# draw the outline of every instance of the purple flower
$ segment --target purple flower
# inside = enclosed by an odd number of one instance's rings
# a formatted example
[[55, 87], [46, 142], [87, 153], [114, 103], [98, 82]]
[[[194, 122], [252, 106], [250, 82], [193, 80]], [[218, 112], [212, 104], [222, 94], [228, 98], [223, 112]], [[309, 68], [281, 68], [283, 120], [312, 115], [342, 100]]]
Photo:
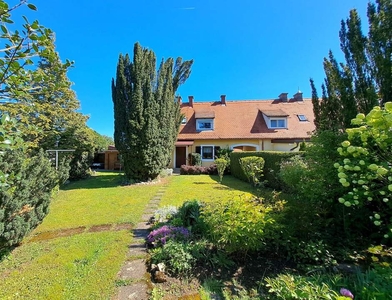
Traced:
[[187, 228], [181, 227], [177, 227], [165, 225], [153, 231], [147, 236], [147, 241], [149, 244], [153, 244], [155, 246], [164, 245], [169, 240], [185, 240], [189, 238], [190, 234], [189, 230]]
[[343, 296], [348, 297], [352, 299], [354, 299], [354, 297], [352, 293], [348, 289], [342, 288], [340, 290], [340, 294]]

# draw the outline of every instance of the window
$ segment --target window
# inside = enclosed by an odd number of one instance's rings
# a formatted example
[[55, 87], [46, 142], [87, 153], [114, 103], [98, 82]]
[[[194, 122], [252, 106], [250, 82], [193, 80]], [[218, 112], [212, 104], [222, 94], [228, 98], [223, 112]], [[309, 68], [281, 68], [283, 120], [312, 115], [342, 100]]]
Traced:
[[187, 123], [187, 119], [188, 118], [184, 117], [181, 122], [181, 124], [186, 124]]
[[218, 146], [197, 146], [196, 149], [196, 153], [202, 154], [201, 155], [201, 159], [204, 160], [214, 160], [215, 157], [220, 149], [220, 147]]
[[270, 127], [273, 128], [286, 128], [286, 119], [271, 119], [270, 122]]
[[196, 125], [197, 128], [196, 129], [200, 131], [207, 130], [213, 130], [213, 119], [198, 119]]
[[308, 120], [305, 115], [297, 115], [297, 116], [299, 120], [300, 121], [305, 122], [303, 121], [308, 121]]
[[202, 154], [201, 152], [202, 159], [213, 159], [213, 153], [214, 151], [213, 146], [205, 146], [203, 147], [202, 148]]

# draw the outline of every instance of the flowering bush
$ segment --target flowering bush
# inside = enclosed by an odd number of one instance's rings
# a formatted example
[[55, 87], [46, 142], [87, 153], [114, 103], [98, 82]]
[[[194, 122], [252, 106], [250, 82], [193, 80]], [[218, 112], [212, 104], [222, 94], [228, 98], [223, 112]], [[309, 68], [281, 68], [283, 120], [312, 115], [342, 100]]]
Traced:
[[350, 189], [345, 196], [339, 198], [339, 202], [348, 207], [364, 208], [368, 214], [365, 218], [371, 221], [374, 225], [378, 227], [386, 239], [392, 238], [392, 226], [391, 222], [392, 212], [392, 133], [392, 102], [385, 103], [385, 108], [376, 107], [366, 116], [363, 114], [358, 114], [356, 118], [352, 120], [352, 124], [358, 126], [347, 130], [348, 140], [344, 141], [337, 150], [343, 159], [340, 163], [335, 163], [338, 173], [339, 180], [342, 186]]
[[162, 246], [166, 244], [168, 240], [180, 241], [184, 241], [188, 239], [190, 235], [190, 233], [188, 229], [184, 227], [177, 227], [166, 225], [163, 226], [153, 231], [147, 236], [147, 243], [152, 245], [155, 247]]

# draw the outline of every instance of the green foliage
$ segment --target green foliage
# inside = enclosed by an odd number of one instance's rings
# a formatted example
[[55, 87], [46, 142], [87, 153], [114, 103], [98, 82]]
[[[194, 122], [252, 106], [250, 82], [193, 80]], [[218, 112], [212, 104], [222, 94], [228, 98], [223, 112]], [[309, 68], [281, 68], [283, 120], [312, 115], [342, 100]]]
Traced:
[[187, 227], [194, 235], [202, 236], [205, 232], [206, 228], [204, 222], [200, 216], [203, 205], [200, 201], [196, 200], [188, 200], [183, 203], [178, 209], [178, 213], [174, 216], [180, 222], [181, 226]]
[[291, 248], [289, 252], [290, 257], [302, 269], [309, 271], [313, 270], [317, 266], [321, 266], [327, 268], [333, 267], [337, 263], [334, 257], [330, 251], [328, 245], [322, 240], [308, 240], [306, 241], [301, 241], [294, 245], [291, 245]]
[[368, 223], [370, 218], [373, 234], [377, 231], [390, 241], [392, 237], [392, 159], [391, 155], [392, 151], [392, 102], [386, 102], [384, 110], [376, 106], [368, 115], [360, 114], [351, 122], [358, 127], [347, 129], [348, 136], [348, 140], [344, 141], [338, 149], [341, 159], [339, 163], [335, 163], [335, 167], [337, 168], [339, 181], [346, 190], [345, 195], [339, 198], [339, 202], [345, 205], [348, 211], [350, 210], [357, 211], [356, 216], [359, 222]]
[[339, 33], [341, 49], [345, 58], [345, 63], [338, 63], [330, 50], [329, 57], [324, 59], [325, 82], [322, 86], [322, 100], [318, 98], [314, 83], [311, 79], [312, 96], [315, 118], [315, 124], [318, 131], [328, 130], [339, 131], [350, 127], [350, 122], [358, 112], [367, 114], [372, 108], [380, 103], [382, 105], [392, 100], [392, 85], [391, 56], [392, 52], [390, 31], [392, 30], [392, 2], [388, 0], [379, 0], [374, 3], [369, 2], [367, 13], [369, 27], [367, 36], [364, 35], [360, 17], [356, 9], [351, 10], [348, 19], [341, 21], [341, 28]]
[[264, 248], [264, 232], [269, 224], [273, 224], [274, 220], [271, 214], [272, 208], [261, 205], [257, 200], [247, 198], [245, 199], [234, 199], [230, 200], [226, 199], [219, 201], [208, 203], [202, 208], [202, 218], [207, 227], [207, 235], [213, 244], [229, 253], [239, 252], [240, 253], [246, 253], [253, 250], [260, 250]]
[[281, 189], [281, 185], [278, 174], [280, 169], [281, 162], [287, 159], [292, 156], [297, 155], [301, 153], [295, 152], [289, 152], [267, 151], [260, 151], [258, 152], [232, 152], [230, 155], [231, 171], [232, 175], [244, 181], [248, 181], [248, 180], [240, 165], [240, 158], [251, 156], [263, 157], [264, 161], [264, 169], [263, 174], [268, 186], [275, 189]]
[[151, 250], [150, 255], [150, 259], [152, 263], [156, 264], [164, 262], [167, 267], [169, 272], [173, 275], [186, 276], [190, 274], [195, 265], [196, 261], [192, 254], [192, 249], [194, 244], [190, 243], [186, 243], [169, 240], [163, 247], [156, 248]]
[[389, 266], [377, 266], [369, 269], [364, 272], [358, 273], [355, 284], [355, 289], [352, 291], [357, 295], [358, 299], [370, 300], [377, 299], [392, 299], [392, 268]]
[[161, 62], [157, 72], [156, 67], [156, 58], [154, 52], [141, 47], [137, 42], [134, 46], [134, 55], [132, 63], [128, 55], [120, 55], [117, 67], [116, 79], [112, 79], [112, 97], [114, 105], [115, 126], [114, 137], [116, 146], [123, 158], [125, 174], [129, 180], [144, 181], [156, 178], [162, 169], [166, 168], [170, 162], [182, 117], [180, 113], [179, 103], [175, 98], [176, 89], [187, 80], [190, 74], [193, 61], [183, 61], [179, 57], [175, 61], [171, 58]]
[[44, 57], [52, 60], [55, 54], [50, 46], [53, 44], [53, 32], [39, 24], [38, 21], [29, 22], [26, 17], [23, 17], [23, 22], [20, 28], [13, 30], [9, 27], [15, 28], [15, 26], [8, 26], [14, 22], [10, 14], [19, 7], [26, 5], [31, 9], [36, 10], [32, 4], [27, 4], [27, 0], [22, 0], [11, 8], [5, 1], [0, 0], [0, 24], [2, 33], [0, 34], [1, 43], [4, 47], [1, 52], [0, 62], [0, 98], [5, 102], [11, 100], [27, 98], [36, 89], [30, 82], [38, 82], [42, 79], [45, 80], [45, 78], [38, 77], [32, 69], [34, 62], [33, 58], [37, 56]]
[[189, 165], [194, 166], [201, 166], [202, 164], [201, 155], [200, 153], [196, 153], [192, 152], [194, 153], [189, 153], [188, 155]]
[[8, 151], [0, 157], [0, 169], [5, 170], [5, 173], [11, 173], [12, 170], [14, 177], [11, 185], [0, 190], [0, 249], [14, 245], [20, 242], [22, 238], [39, 224], [47, 214], [53, 188], [58, 184], [58, 177], [56, 171], [52, 168], [47, 156], [41, 151], [35, 157], [29, 157], [21, 151], [15, 150]]
[[226, 160], [227, 161], [227, 165], [225, 170], [225, 174], [231, 174], [230, 166], [231, 164], [230, 156], [233, 151], [233, 150], [228, 147], [224, 148], [219, 148], [217, 151], [216, 158], [222, 158]]
[[76, 180], [88, 178], [91, 175], [90, 166], [93, 159], [92, 153], [84, 151], [85, 152], [75, 152], [72, 154], [72, 158], [70, 162], [69, 179], [72, 180]]
[[222, 158], [218, 158], [213, 162], [215, 163], [217, 167], [218, 173], [220, 179], [220, 183], [222, 182], [224, 173], [226, 168], [228, 165], [228, 161], [226, 159]]
[[253, 156], [249, 156], [251, 157], [246, 157], [240, 158], [240, 163], [241, 167], [247, 178], [249, 182], [256, 186], [260, 183], [260, 180], [263, 175], [264, 159], [261, 157]]
[[275, 278], [267, 278], [264, 280], [268, 283], [266, 284], [268, 291], [279, 299], [305, 299], [314, 300], [323, 299], [328, 300], [337, 299], [338, 295], [329, 285], [323, 282], [325, 278], [313, 277], [304, 277], [296, 275], [284, 274], [280, 274]]
[[58, 170], [57, 171], [59, 179], [59, 184], [60, 186], [66, 182], [69, 178], [70, 168], [71, 170], [70, 162], [70, 158], [65, 156], [66, 157], [63, 157], [58, 166]]
[[[0, 156], [4, 155], [6, 150], [23, 149], [24, 145], [23, 141], [20, 136], [21, 135], [17, 125], [17, 121], [15, 119], [11, 119], [7, 114], [3, 114], [0, 119]], [[12, 182], [13, 174], [13, 170], [8, 171], [11, 173], [4, 172], [4, 170], [0, 169], [0, 190], [9, 186]]]
[[[155, 211], [153, 215], [155, 224], [156, 223], [163, 223], [167, 222], [173, 218], [178, 212], [178, 208], [172, 205], [168, 206], [165, 206], [160, 208]], [[175, 225], [178, 226], [182, 226], [180, 225]]]
[[305, 183], [306, 177], [308, 170], [308, 166], [304, 158], [298, 155], [299, 156], [294, 156], [285, 161], [282, 162], [280, 168], [279, 177], [282, 181], [284, 190], [290, 192], [298, 193], [302, 195], [308, 192], [307, 187]]

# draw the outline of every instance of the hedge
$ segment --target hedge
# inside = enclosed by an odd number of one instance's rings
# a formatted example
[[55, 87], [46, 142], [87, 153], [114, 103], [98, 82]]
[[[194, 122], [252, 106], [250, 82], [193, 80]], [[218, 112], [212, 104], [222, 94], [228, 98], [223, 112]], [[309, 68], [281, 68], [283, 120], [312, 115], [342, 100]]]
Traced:
[[248, 182], [248, 180], [240, 165], [240, 158], [252, 156], [262, 157], [265, 160], [263, 176], [261, 181], [267, 180], [267, 186], [276, 189], [281, 189], [281, 185], [278, 176], [280, 170], [280, 166], [281, 162], [286, 160], [293, 156], [298, 155], [302, 155], [304, 152], [291, 152], [269, 151], [247, 151], [245, 152], [232, 152], [230, 155], [230, 163], [231, 171], [232, 175], [241, 180]]

